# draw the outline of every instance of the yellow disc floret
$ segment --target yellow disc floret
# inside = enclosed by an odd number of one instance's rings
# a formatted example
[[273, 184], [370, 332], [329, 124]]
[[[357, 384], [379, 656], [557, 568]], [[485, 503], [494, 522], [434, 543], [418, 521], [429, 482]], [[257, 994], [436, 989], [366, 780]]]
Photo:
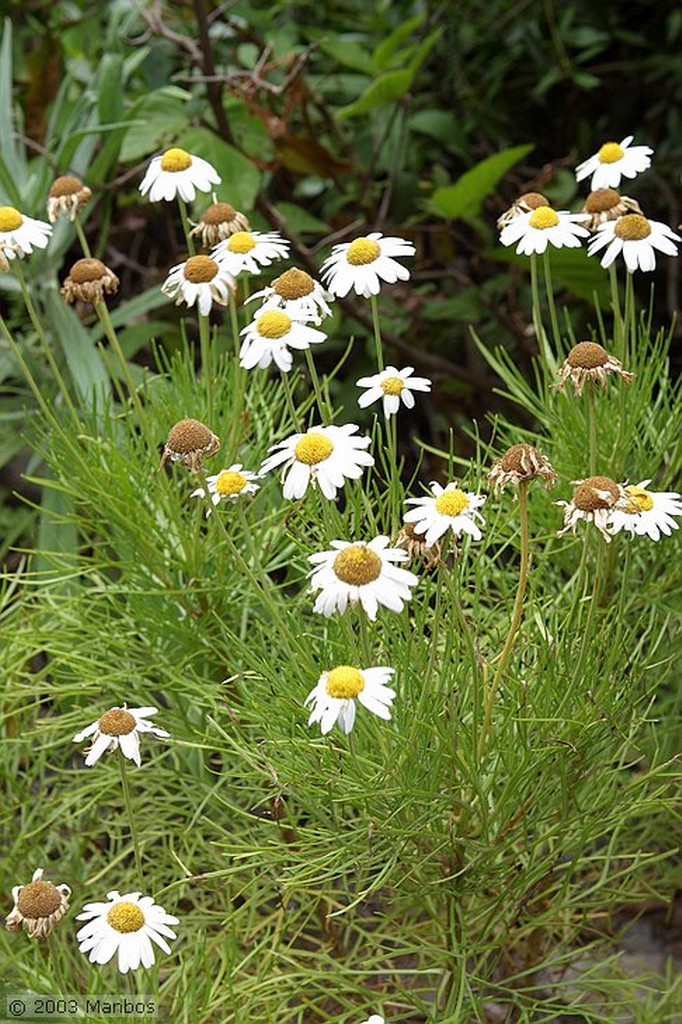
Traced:
[[622, 159], [624, 155], [624, 150], [618, 143], [612, 142], [607, 142], [602, 145], [597, 155], [598, 159], [601, 163], [614, 163]]
[[107, 913], [107, 923], [114, 929], [120, 933], [129, 933], [139, 931], [145, 923], [145, 917], [140, 907], [133, 903], [127, 901], [123, 901], [114, 905]]
[[160, 163], [161, 169], [165, 172], [181, 172], [187, 170], [192, 164], [192, 159], [189, 153], [180, 148], [171, 148], [164, 153]]
[[445, 491], [437, 497], [434, 504], [437, 512], [442, 515], [453, 517], [460, 515], [465, 509], [469, 507], [469, 499], [465, 492], [457, 488], [453, 488]]
[[381, 254], [381, 248], [377, 242], [366, 237], [360, 237], [351, 242], [347, 249], [346, 256], [348, 263], [354, 266], [366, 265], [372, 263], [378, 259]]
[[404, 381], [399, 376], [387, 377], [381, 382], [380, 386], [385, 395], [395, 396], [399, 396], [405, 387]]
[[614, 230], [615, 235], [624, 241], [640, 241], [647, 237], [651, 234], [651, 228], [649, 222], [645, 217], [638, 214], [627, 214], [620, 217], [616, 222]]
[[336, 667], [327, 673], [326, 688], [327, 694], [331, 697], [339, 699], [348, 699], [355, 698], [365, 687], [365, 681], [362, 672], [356, 668], [344, 665]]
[[326, 436], [318, 432], [307, 432], [296, 444], [294, 450], [296, 460], [310, 466], [319, 464], [328, 458], [331, 454], [334, 448], [332, 441]]
[[208, 283], [215, 277], [219, 270], [218, 265], [214, 260], [207, 256], [203, 255], [197, 255], [191, 257], [186, 261], [183, 272], [186, 280], [194, 284]]
[[14, 208], [9, 206], [0, 206], [0, 232], [6, 232], [16, 230], [23, 224], [23, 218], [20, 212]]
[[247, 478], [242, 474], [238, 472], [225, 470], [219, 474], [215, 482], [215, 492], [221, 496], [226, 497], [236, 495], [242, 492], [247, 483]]
[[246, 254], [255, 248], [256, 242], [252, 234], [246, 231], [238, 231], [229, 237], [226, 243], [226, 248], [231, 252], [239, 254]]
[[133, 715], [124, 709], [119, 708], [115, 708], [106, 712], [99, 720], [99, 728], [101, 732], [111, 736], [117, 736], [126, 735], [133, 732], [136, 727], [136, 721]]
[[369, 584], [379, 577], [382, 567], [382, 560], [375, 552], [363, 545], [352, 545], [337, 553], [333, 563], [333, 570], [338, 579], [347, 584], [358, 586]]
[[632, 511], [638, 513], [651, 511], [654, 507], [654, 501], [649, 492], [642, 488], [635, 486], [629, 486], [625, 488], [626, 494], [632, 508]]
[[261, 337], [272, 339], [279, 339], [288, 334], [292, 326], [292, 320], [287, 314], [279, 310], [271, 310], [261, 315], [256, 322], [256, 328]]
[[547, 229], [555, 226], [560, 223], [558, 215], [550, 206], [538, 206], [531, 214], [528, 222], [530, 226], [536, 229]]

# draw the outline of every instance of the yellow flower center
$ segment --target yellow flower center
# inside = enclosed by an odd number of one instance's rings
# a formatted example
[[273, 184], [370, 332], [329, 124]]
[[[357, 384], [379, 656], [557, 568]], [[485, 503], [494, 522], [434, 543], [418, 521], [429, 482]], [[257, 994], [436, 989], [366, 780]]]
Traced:
[[364, 237], [360, 237], [351, 242], [346, 253], [347, 262], [354, 266], [368, 265], [378, 259], [381, 254], [381, 249], [378, 243], [371, 239]]
[[222, 496], [230, 496], [238, 494], [242, 492], [247, 483], [247, 478], [239, 472], [226, 470], [220, 473], [215, 482], [215, 492]]
[[439, 514], [454, 517], [462, 513], [465, 509], [469, 507], [470, 502], [465, 492], [457, 488], [453, 488], [445, 491], [435, 499], [435, 509]]
[[327, 673], [326, 690], [330, 697], [341, 699], [355, 698], [365, 687], [365, 681], [362, 672], [356, 668], [348, 666], [338, 666]]
[[288, 334], [292, 326], [292, 320], [287, 314], [279, 310], [271, 310], [260, 316], [256, 322], [256, 328], [261, 337], [272, 339], [279, 339]]
[[37, 880], [22, 887], [17, 900], [17, 908], [24, 917], [30, 919], [38, 919], [48, 917], [60, 907], [63, 898], [61, 894], [51, 882]]
[[529, 219], [529, 225], [536, 229], [547, 229], [556, 226], [559, 222], [559, 218], [556, 212], [550, 206], [538, 206], [532, 213]]
[[111, 736], [119, 736], [131, 733], [136, 727], [136, 720], [128, 711], [118, 708], [114, 708], [103, 714], [99, 720], [99, 728], [101, 732]]
[[649, 222], [645, 217], [638, 214], [627, 214], [620, 217], [616, 222], [614, 230], [615, 235], [623, 240], [642, 240], [651, 234], [651, 228]]
[[634, 486], [630, 486], [625, 489], [633, 512], [644, 512], [651, 511], [654, 507], [654, 502], [649, 492], [642, 488]]
[[246, 231], [239, 231], [231, 235], [227, 241], [227, 249], [231, 252], [239, 254], [246, 254], [255, 248], [256, 242], [252, 234]]
[[0, 232], [6, 232], [18, 229], [23, 223], [23, 217], [15, 208], [8, 206], [2, 206], [0, 209]]
[[207, 256], [203, 255], [198, 255], [189, 258], [185, 264], [183, 273], [186, 280], [192, 283], [208, 283], [215, 277], [218, 272], [218, 265], [214, 260]]
[[145, 923], [145, 918], [143, 913], [139, 906], [133, 903], [127, 901], [123, 901], [116, 904], [107, 912], [107, 922], [112, 928], [121, 933], [129, 933], [139, 931]]
[[612, 142], [608, 142], [602, 145], [598, 153], [598, 158], [601, 163], [614, 163], [620, 160], [624, 157], [624, 150], [618, 143]]
[[279, 277], [273, 281], [273, 286], [274, 290], [279, 296], [285, 300], [295, 300], [306, 296], [312, 293], [314, 289], [314, 282], [312, 277], [307, 273], [296, 268], [291, 268], [285, 272]]
[[163, 154], [160, 165], [163, 172], [181, 172], [186, 170], [192, 165], [192, 159], [189, 153], [180, 148], [171, 148]]
[[297, 460], [307, 465], [316, 465], [328, 458], [331, 454], [334, 447], [332, 441], [326, 436], [317, 432], [308, 432], [299, 440], [295, 446], [294, 451]]
[[399, 396], [404, 388], [405, 386], [404, 381], [399, 376], [387, 377], [381, 382], [380, 386], [385, 395]]
[[379, 577], [382, 567], [382, 560], [375, 552], [363, 545], [352, 545], [337, 553], [333, 563], [333, 570], [338, 579], [347, 584], [358, 586], [369, 584]]

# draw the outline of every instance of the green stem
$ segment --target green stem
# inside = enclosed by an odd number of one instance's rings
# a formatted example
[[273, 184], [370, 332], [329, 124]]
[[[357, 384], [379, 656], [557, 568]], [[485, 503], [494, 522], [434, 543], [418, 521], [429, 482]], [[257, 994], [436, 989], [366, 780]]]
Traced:
[[[555, 303], [552, 283], [551, 266], [549, 251], [547, 249], [543, 256], [543, 265], [544, 271], [546, 292], [554, 343], [554, 352], [559, 353], [561, 350], [561, 337]], [[552, 353], [551, 360], [551, 367], [553, 373], [557, 368], [557, 361]]]
[[596, 409], [595, 411], [595, 386], [593, 381], [588, 379], [586, 383], [587, 387], [588, 437], [589, 475], [593, 477], [596, 473], [597, 457]]
[[145, 432], [147, 443], [153, 450], [156, 446], [156, 441], [152, 435], [142, 403], [132, 377], [129, 366], [122, 349], [105, 302], [94, 303], [94, 307], [103, 329], [121, 369], [130, 397], [138, 415], [140, 426]]
[[133, 845], [137, 873], [141, 886], [143, 883], [143, 877], [139, 842], [132, 805], [129, 781], [127, 773], [126, 758], [119, 749], [119, 761], [124, 801], [129, 823], [129, 827]]
[[82, 226], [78, 217], [75, 218], [74, 225], [75, 231], [80, 243], [85, 258], [92, 258], [92, 254]]
[[4, 335], [24, 375], [43, 414], [49, 422], [54, 416], [52, 408], [47, 404], [37, 383], [21, 352], [9, 330], [3, 318], [0, 315], [0, 329]]
[[621, 360], [624, 355], [624, 324], [621, 310], [618, 284], [616, 263], [614, 261], [609, 267], [609, 273], [611, 292], [611, 299], [614, 321], [614, 327], [613, 331], [615, 354]]
[[214, 372], [210, 339], [210, 328], [209, 317], [199, 313], [198, 318], [202, 374], [206, 385], [208, 422], [212, 422], [213, 412], [213, 382]]
[[321, 421], [325, 426], [332, 421], [331, 411], [328, 407], [323, 395], [311, 350], [308, 347], [305, 351], [306, 360]]
[[626, 271], [625, 288], [625, 306], [623, 340], [623, 360], [627, 363], [630, 353], [636, 351], [637, 336], [637, 332], [635, 298], [633, 284], [633, 274]]
[[379, 318], [377, 297], [373, 294], [370, 298], [370, 307], [371, 311], [374, 335], [375, 349], [378, 371], [381, 372], [384, 368], [384, 363], [383, 346]]
[[298, 431], [298, 426], [299, 422], [294, 403], [288, 375], [285, 371], [280, 371], [280, 375], [285, 395], [286, 405], [291, 419], [294, 432]]
[[229, 298], [229, 308], [231, 328], [233, 337], [234, 355], [231, 420], [230, 437], [231, 455], [235, 454], [238, 448], [241, 434], [242, 418], [245, 388], [245, 376], [248, 371], [244, 371], [240, 364], [240, 333], [235, 293], [231, 288]]
[[[591, 635], [594, 622], [596, 608], [599, 601], [603, 572], [604, 552], [606, 543], [600, 536], [597, 551], [597, 557], [592, 590], [589, 606], [586, 626], [581, 630], [582, 638], [580, 652], [573, 675], [574, 682], [581, 680], [585, 660], [591, 641]], [[586, 546], [589, 541], [586, 535]]]
[[182, 198], [178, 195], [177, 198], [182, 223], [183, 231], [187, 245], [188, 252], [190, 256], [194, 256], [196, 251], [194, 241], [190, 233], [191, 229], [188, 216], [186, 204]]
[[523, 612], [523, 605], [528, 575], [529, 563], [528, 495], [528, 480], [521, 480], [518, 489], [518, 501], [520, 524], [520, 563], [518, 587], [508, 634], [498, 662], [494, 677], [487, 694], [483, 722], [477, 748], [478, 759], [482, 757], [488, 732], [490, 728], [493, 708], [501, 680], [512, 650], [521, 621]]
[[531, 292], [532, 296], [532, 322], [540, 353], [551, 373], [557, 367], [549, 345], [542, 319], [542, 313], [539, 294], [537, 255], [533, 252], [530, 257]]

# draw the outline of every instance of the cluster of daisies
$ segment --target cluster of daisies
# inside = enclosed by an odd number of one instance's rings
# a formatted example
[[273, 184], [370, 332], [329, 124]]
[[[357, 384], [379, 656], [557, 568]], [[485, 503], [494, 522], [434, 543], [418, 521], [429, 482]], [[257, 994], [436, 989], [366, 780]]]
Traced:
[[556, 211], [542, 193], [530, 192], [521, 195], [499, 219], [500, 243], [506, 246], [516, 245], [517, 253], [531, 255], [544, 253], [548, 246], [576, 248], [588, 237], [588, 256], [604, 251], [600, 264], [608, 268], [621, 253], [628, 271], [654, 271], [656, 264], [656, 251], [675, 257], [680, 238], [668, 225], [647, 218], [636, 200], [622, 195], [617, 191], [622, 178], [631, 179], [651, 166], [652, 147], [632, 145], [633, 136], [628, 136], [619, 143], [611, 141], [604, 143], [596, 153], [576, 167], [576, 180], [580, 182], [591, 176], [591, 190], [580, 212]]

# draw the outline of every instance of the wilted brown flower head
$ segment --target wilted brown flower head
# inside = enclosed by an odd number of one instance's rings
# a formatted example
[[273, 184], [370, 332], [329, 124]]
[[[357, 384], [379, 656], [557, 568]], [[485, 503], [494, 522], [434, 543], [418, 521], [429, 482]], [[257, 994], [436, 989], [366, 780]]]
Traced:
[[77, 261], [72, 267], [62, 287], [61, 291], [68, 303], [72, 303], [77, 300], [92, 304], [102, 302], [105, 294], [112, 294], [118, 290], [119, 279], [103, 262], [95, 258], [84, 258]]
[[553, 487], [557, 479], [557, 475], [548, 459], [533, 446], [527, 443], [520, 443], [510, 447], [499, 460], [495, 461], [489, 473], [488, 479], [495, 492], [499, 493], [508, 483], [517, 486], [522, 481], [528, 481], [542, 477], [545, 488]]
[[43, 868], [35, 870], [31, 883], [21, 886], [15, 886], [12, 890], [14, 906], [6, 920], [6, 928], [15, 932], [23, 926], [31, 938], [45, 938], [68, 911], [68, 899], [72, 892], [67, 884], [55, 885], [51, 882], [42, 880]]
[[431, 546], [425, 545], [424, 534], [415, 533], [414, 524], [410, 522], [405, 522], [396, 537], [395, 545], [407, 551], [409, 556], [409, 562], [416, 560], [421, 560], [426, 568], [434, 568], [441, 563], [442, 546], [439, 542]]
[[190, 236], [198, 236], [203, 247], [210, 247], [240, 231], [250, 231], [249, 221], [244, 214], [236, 210], [229, 204], [225, 202], [218, 202], [213, 204], [206, 209], [197, 223], [190, 232]]
[[642, 211], [637, 201], [628, 197], [620, 195], [614, 188], [601, 188], [589, 193], [587, 197], [581, 212], [589, 214], [589, 218], [583, 222], [584, 226], [593, 232], [602, 224], [628, 213], [636, 213], [641, 215]]
[[188, 418], [178, 421], [170, 430], [163, 450], [160, 467], [164, 466], [167, 461], [183, 461], [194, 475], [202, 470], [202, 459], [210, 457], [219, 451], [221, 444], [220, 440], [207, 426], [195, 419]]
[[545, 196], [538, 192], [528, 192], [519, 196], [514, 202], [510, 208], [501, 215], [497, 222], [497, 227], [500, 231], [509, 224], [517, 217], [522, 214], [531, 212], [541, 206], [551, 206], [550, 202]]
[[291, 268], [272, 281], [272, 287], [275, 293], [282, 299], [288, 301], [302, 298], [313, 293], [315, 286], [314, 279], [306, 272], [296, 268]]
[[607, 373], [612, 372], [619, 374], [627, 384], [634, 379], [634, 375], [624, 370], [620, 361], [606, 351], [600, 344], [590, 341], [584, 341], [575, 345], [568, 354], [566, 359], [558, 371], [559, 383], [555, 387], [562, 388], [567, 379], [571, 379], [577, 396], [581, 395], [586, 381], [590, 380], [604, 388], [606, 387]]
[[48, 220], [53, 223], [61, 216], [71, 221], [75, 220], [78, 210], [87, 203], [92, 194], [91, 189], [74, 176], [69, 175], [57, 177], [50, 188], [47, 203]]
[[564, 526], [556, 535], [560, 536], [570, 530], [575, 534], [575, 527], [580, 519], [593, 522], [608, 543], [612, 539], [607, 529], [609, 511], [616, 509], [629, 512], [631, 505], [624, 486], [605, 476], [596, 476], [573, 482], [574, 490], [571, 502], [559, 501], [554, 503], [564, 507]]

